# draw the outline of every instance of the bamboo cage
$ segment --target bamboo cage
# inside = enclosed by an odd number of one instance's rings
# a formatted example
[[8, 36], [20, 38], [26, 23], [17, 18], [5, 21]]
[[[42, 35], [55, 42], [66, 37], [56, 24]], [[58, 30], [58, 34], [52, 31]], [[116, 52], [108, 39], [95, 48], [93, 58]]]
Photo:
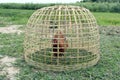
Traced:
[[[31, 17], [29, 19], [25, 31], [24, 50], [25, 54], [24, 54], [26, 62], [28, 62], [28, 64], [32, 65], [42, 70], [61, 71], [71, 71], [78, 70], [82, 68], [86, 68], [95, 65], [98, 61], [100, 57], [99, 44], [99, 33], [98, 28], [95, 17], [92, 14], [88, 9], [82, 7], [66, 5], [55, 5], [57, 6], [46, 7], [39, 9], [33, 13]], [[54, 43], [53, 40], [54, 39], [58, 40], [58, 42]], [[60, 44], [62, 44], [64, 45], [67, 44], [67, 46], [62, 46], [61, 48]], [[64, 36], [63, 37], [59, 37], [60, 33]], [[58, 35], [58, 37], [53, 37], [56, 35]], [[64, 49], [64, 51], [59, 51], [62, 49]], [[61, 43], [60, 42], [62, 40], [64, 41]], [[53, 46], [55, 44], [58, 46]], [[56, 55], [56, 56], [54, 55], [55, 53]]]

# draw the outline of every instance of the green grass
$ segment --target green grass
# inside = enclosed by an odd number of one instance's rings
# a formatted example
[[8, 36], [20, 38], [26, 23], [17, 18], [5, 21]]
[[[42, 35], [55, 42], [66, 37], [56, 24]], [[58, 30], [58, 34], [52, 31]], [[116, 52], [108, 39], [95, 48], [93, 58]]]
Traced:
[[[101, 33], [101, 37], [100, 41], [101, 47], [100, 45], [101, 56], [100, 60], [97, 65], [94, 66], [86, 69], [83, 69], [71, 72], [56, 72], [46, 71], [42, 71], [33, 67], [33, 66], [28, 65], [21, 56], [23, 56], [23, 34], [19, 35], [15, 34], [0, 34], [0, 44], [2, 47], [0, 46], [0, 55], [4, 55], [13, 56], [17, 58], [18, 58], [15, 64], [13, 65], [20, 68], [20, 73], [15, 76], [17, 76], [17, 80], [120, 80], [120, 75], [119, 77], [120, 71], [120, 39], [120, 35], [112, 34], [108, 34], [108, 33], [112, 33], [111, 31], [107, 29], [106, 32], [106, 33]], [[4, 75], [2, 76], [0, 76], [0, 79], [6, 79], [6, 76]], [[108, 32], [109, 31], [111, 32]]]
[[[101, 32], [100, 46], [101, 56], [100, 60], [97, 65], [94, 66], [86, 69], [83, 69], [71, 72], [60, 72], [42, 71], [33, 67], [33, 66], [28, 65], [24, 60], [23, 55], [23, 41], [24, 37], [23, 34], [18, 35], [16, 34], [1, 34], [0, 32], [0, 55], [5, 55], [12, 56], [18, 58], [15, 64], [13, 65], [15, 66], [19, 68], [20, 68], [20, 73], [15, 76], [17, 76], [17, 80], [120, 80], [120, 29], [113, 29], [111, 26], [104, 31], [104, 30], [100, 30], [104, 32]], [[33, 12], [33, 10], [25, 10], [7, 9], [0, 9], [0, 26], [3, 26], [11, 24], [26, 24], [29, 17]], [[120, 17], [119, 19], [120, 14], [114, 13], [98, 13], [94, 12], [94, 14], [97, 19], [99, 25], [103, 25], [107, 26], [110, 25], [116, 26], [120, 26], [120, 22], [119, 24], [120, 19]], [[6, 75], [0, 75], [0, 80], [7, 80]], [[117, 28], [119, 27], [115, 27], [113, 28]], [[101, 27], [99, 28], [101, 29]], [[26, 15], [23, 15], [24, 14]], [[110, 29], [112, 30], [109, 30]]]
[[[13, 24], [26, 24], [29, 18], [32, 14], [34, 11], [35, 10], [27, 10], [13, 9], [0, 9], [0, 26], [2, 26], [2, 27], [6, 25]], [[93, 12], [94, 15], [97, 20], [98, 24], [98, 25], [107, 26], [111, 26], [109, 25], [114, 26], [120, 26], [120, 17], [119, 19], [120, 14], [118, 13], [113, 13], [99, 12]]]
[[16, 34], [1, 34], [0, 32], [0, 54], [2, 55], [15, 56], [21, 56], [22, 53], [23, 55], [23, 43], [22, 45], [23, 41], [23, 35], [19, 35], [19, 36]]
[[106, 26], [120, 26], [120, 17], [119, 19], [120, 14], [118, 13], [113, 13], [99, 12], [95, 12], [93, 13], [95, 17], [96, 18], [99, 25]]
[[0, 26], [3, 26], [11, 24], [26, 24], [28, 20], [28, 19], [34, 11], [35, 10], [27, 10], [13, 9], [0, 9]]
[[[75, 65], [73, 64], [88, 62], [93, 60], [96, 59], [97, 55], [96, 55], [91, 52], [89, 52], [83, 49], [79, 50], [79, 54], [77, 51], [77, 49], [67, 49], [65, 54], [63, 54], [65, 55], [59, 58], [59, 63], [62, 67], [63, 64], [64, 66], [67, 65]], [[48, 49], [44, 49], [40, 51], [34, 52], [36, 53], [30, 53], [32, 54], [28, 55], [28, 59], [29, 58], [34, 61], [38, 63], [41, 62], [41, 63], [45, 63], [51, 65], [56, 65], [58, 63], [56, 57], [51, 58], [52, 50], [51, 48], [46, 48]], [[78, 61], [77, 58], [78, 55], [81, 56], [79, 59]], [[45, 51], [48, 53], [44, 54], [44, 52]]]

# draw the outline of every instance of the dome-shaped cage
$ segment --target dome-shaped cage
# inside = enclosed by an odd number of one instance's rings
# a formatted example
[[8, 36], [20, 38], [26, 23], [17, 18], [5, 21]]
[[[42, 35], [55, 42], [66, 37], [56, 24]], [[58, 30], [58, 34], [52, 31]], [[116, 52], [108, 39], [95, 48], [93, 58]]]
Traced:
[[96, 20], [89, 10], [82, 7], [73, 6], [63, 5], [55, 5], [57, 6], [47, 7], [46, 7], [39, 9], [33, 13], [28, 22], [25, 32], [25, 39], [24, 43], [25, 47], [24, 52], [25, 50], [25, 60], [30, 64], [36, 66], [36, 67], [44, 70], [61, 71], [70, 71], [77, 70], [81, 68], [85, 68], [96, 64], [98, 61], [100, 57], [99, 52], [99, 34], [98, 27], [96, 23]]

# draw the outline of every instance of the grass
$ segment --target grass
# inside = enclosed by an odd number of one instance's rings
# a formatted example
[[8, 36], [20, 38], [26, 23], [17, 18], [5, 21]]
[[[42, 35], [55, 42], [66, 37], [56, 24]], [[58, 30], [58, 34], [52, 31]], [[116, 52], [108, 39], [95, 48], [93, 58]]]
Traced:
[[[100, 33], [101, 31], [100, 37], [101, 35], [100, 43], [101, 47], [100, 45], [101, 56], [100, 60], [97, 65], [94, 66], [86, 69], [83, 69], [71, 72], [60, 72], [42, 71], [33, 67], [33, 66], [28, 65], [24, 60], [23, 55], [23, 43], [24, 35], [22, 34], [19, 35], [15, 34], [4, 34], [0, 33], [0, 55], [6, 55], [16, 57], [17, 59], [16, 63], [13, 65], [15, 66], [19, 68], [20, 68], [20, 73], [16, 75], [17, 79], [18, 80], [120, 80], [120, 75], [119, 77], [120, 71], [120, 29], [114, 29], [111, 27], [102, 30], [101, 26], [100, 28], [101, 29]], [[27, 21], [29, 17], [33, 12], [33, 10], [26, 10], [8, 9], [0, 9], [0, 26], [5, 26], [11, 24], [26, 24]], [[101, 25], [106, 26], [110, 25], [116, 26], [120, 26], [120, 23], [118, 23], [120, 20], [119, 18], [120, 14], [114, 13], [97, 13], [95, 12], [94, 14], [100, 26]], [[7, 80], [6, 75], [0, 75], [0, 80]], [[113, 28], [117, 28], [119, 27], [115, 27]], [[23, 15], [24, 14], [26, 15]]]
[[0, 26], [3, 26], [13, 24], [26, 24], [28, 20], [28, 19], [34, 11], [35, 10], [27, 10], [13, 9], [0, 9]]
[[23, 35], [19, 35], [19, 36], [16, 34], [1, 34], [0, 32], [0, 54], [2, 55], [15, 56], [21, 56], [22, 53], [23, 55], [23, 43], [22, 45], [23, 41]]
[[[112, 32], [111, 31], [107, 29], [106, 32], [107, 33], [101, 33], [101, 37], [100, 42], [101, 46], [100, 47], [101, 54], [101, 58], [97, 65], [94, 66], [86, 69], [83, 69], [71, 72], [60, 72], [60, 73], [48, 71], [42, 71], [33, 67], [34, 66], [27, 65], [27, 64], [21, 56], [23, 56], [23, 49], [22, 45], [23, 41], [23, 34], [19, 35], [15, 34], [0, 34], [0, 45], [2, 45], [2, 47], [0, 47], [0, 55], [4, 55], [13, 56], [17, 58], [18, 58], [15, 64], [13, 65], [20, 68], [20, 73], [15, 76], [17, 76], [17, 80], [119, 80], [120, 78], [119, 74], [120, 74], [120, 41], [120, 35], [113, 34]], [[0, 75], [0, 79], [6, 79], [5, 75], [1, 76]], [[108, 33], [108, 31], [110, 31], [109, 33], [112, 33], [112, 34], [109, 34]]]
[[[27, 10], [13, 9], [0, 9], [0, 26], [2, 27], [6, 25], [13, 24], [26, 24], [29, 18], [32, 14], [34, 11], [35, 10]], [[93, 12], [94, 15], [97, 20], [98, 24], [98, 25], [105, 26], [120, 26], [120, 17], [119, 19], [120, 14], [118, 13], [114, 13], [100, 12]]]
[[[90, 61], [95, 59], [97, 56], [91, 52], [89, 52], [83, 49], [79, 50], [79, 54], [77, 51], [77, 49], [67, 49], [65, 54], [63, 54], [65, 55], [59, 58], [59, 62], [60, 66], [61, 66], [65, 65], [63, 66], [68, 65], [73, 65], [77, 63], [82, 63]], [[48, 53], [44, 54], [44, 49], [40, 51], [38, 51], [29, 55], [28, 54], [28, 58], [29, 58], [34, 61], [38, 63], [41, 63], [39, 62], [44, 63], [51, 65], [56, 65], [58, 63], [56, 57], [51, 58], [51, 54], [53, 54], [49, 52], [51, 51], [52, 53], [52, 49], [48, 48], [47, 47], [46, 52]], [[78, 61], [77, 58], [77, 57], [78, 53], [80, 57], [81, 56]]]
[[95, 17], [96, 18], [99, 25], [106, 26], [120, 26], [120, 17], [119, 19], [120, 14], [118, 13], [113, 13], [99, 12], [95, 12], [93, 13]]

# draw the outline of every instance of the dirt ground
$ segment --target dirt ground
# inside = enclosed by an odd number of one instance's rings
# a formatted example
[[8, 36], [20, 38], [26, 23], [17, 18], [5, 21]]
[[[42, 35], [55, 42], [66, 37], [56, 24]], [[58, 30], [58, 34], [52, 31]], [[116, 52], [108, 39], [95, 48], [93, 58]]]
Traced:
[[[18, 72], [19, 74], [19, 68], [13, 66], [13, 63], [15, 63], [16, 59], [15, 57], [4, 56], [0, 55], [0, 76], [4, 76], [4, 74], [7, 78], [7, 80], [16, 80], [15, 76]], [[13, 33], [17, 33], [18, 35], [22, 33], [23, 31], [19, 29], [22, 25], [9, 25], [11, 26], [4, 27], [0, 27], [0, 33], [5, 33], [6, 34]]]
[[19, 34], [23, 32], [24, 31], [19, 30], [18, 28], [22, 26], [23, 25], [9, 25], [11, 26], [4, 27], [0, 27], [0, 33], [15, 33]]
[[15, 79], [15, 74], [19, 73], [19, 68], [13, 66], [13, 64], [16, 60], [16, 58], [12, 57], [5, 56], [1, 56], [0, 61], [0, 75], [6, 75], [7, 79], [10, 80], [15, 80], [16, 78]]

